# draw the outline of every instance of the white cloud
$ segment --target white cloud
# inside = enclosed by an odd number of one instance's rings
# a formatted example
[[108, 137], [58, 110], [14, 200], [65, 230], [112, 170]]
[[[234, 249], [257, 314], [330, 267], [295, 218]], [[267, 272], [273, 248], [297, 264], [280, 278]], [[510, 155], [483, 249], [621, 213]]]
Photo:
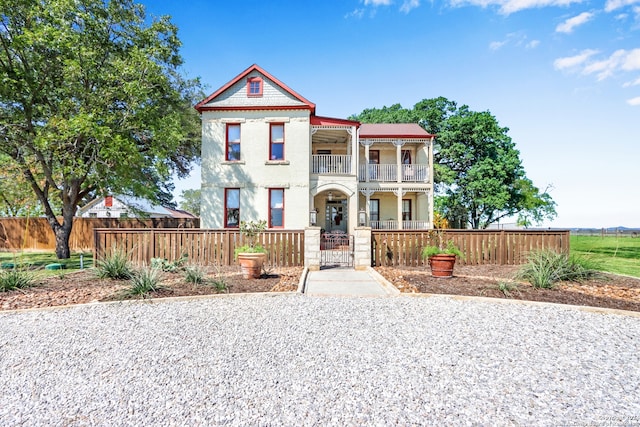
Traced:
[[559, 58], [554, 61], [554, 68], [561, 70], [578, 67], [587, 61], [592, 56], [598, 53], [598, 50], [586, 49], [581, 52], [577, 55], [571, 56], [569, 57]]
[[598, 80], [603, 80], [613, 75], [617, 71], [633, 71], [640, 70], [640, 49], [636, 49], [629, 51], [622, 49], [620, 49], [611, 54], [609, 58], [591, 63], [586, 66], [583, 71], [584, 74], [591, 74], [596, 73]]
[[494, 51], [498, 50], [508, 43], [506, 42], [508, 41], [493, 41], [495, 42], [491, 42], [489, 46], [490, 50]]
[[569, 33], [573, 32], [574, 28], [575, 28], [588, 22], [596, 15], [590, 12], [584, 12], [576, 16], [568, 19], [556, 27], [556, 32]]
[[567, 6], [576, 3], [581, 3], [585, 0], [449, 0], [450, 5], [454, 7], [464, 6], [468, 5], [484, 7], [495, 6], [499, 6], [500, 13], [508, 15], [522, 10], [555, 6]]
[[420, 3], [420, 0], [404, 0], [404, 1], [400, 9], [402, 12], [407, 13], [413, 9], [419, 7]]
[[640, 0], [607, 0], [605, 4], [605, 11], [607, 12], [611, 12], [618, 9], [622, 8], [626, 6], [636, 4], [640, 4]]
[[538, 40], [533, 40], [528, 43], [527, 43], [525, 47], [528, 49], [533, 49], [537, 47], [540, 43], [540, 41]]
[[640, 85], [640, 77], [635, 80], [627, 82], [623, 84], [623, 87], [629, 87], [636, 86]]
[[360, 19], [363, 17], [365, 10], [364, 8], [356, 8], [351, 12], [346, 14], [345, 17], [346, 19], [353, 18]]
[[636, 97], [634, 98], [629, 99], [626, 101], [628, 105], [634, 106], [640, 106], [640, 97]]
[[367, 6], [371, 5], [374, 6], [380, 6], [382, 5], [387, 6], [391, 4], [392, 4], [392, 0], [364, 0], [364, 5]]

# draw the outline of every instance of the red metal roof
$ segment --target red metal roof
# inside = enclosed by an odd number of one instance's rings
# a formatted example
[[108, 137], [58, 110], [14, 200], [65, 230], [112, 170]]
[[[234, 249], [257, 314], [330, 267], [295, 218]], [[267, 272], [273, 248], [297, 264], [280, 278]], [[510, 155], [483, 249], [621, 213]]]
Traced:
[[435, 136], [427, 132], [419, 125], [415, 123], [403, 123], [399, 124], [361, 124], [360, 129], [360, 138], [430, 138]]
[[311, 125], [322, 126], [360, 126], [360, 123], [358, 121], [354, 121], [343, 119], [332, 118], [328, 117], [316, 116], [315, 115], [310, 117], [310, 121]]
[[[255, 70], [262, 74], [264, 76], [272, 81], [277, 85], [304, 104], [306, 104], [306, 108], [311, 109], [311, 114], [315, 114], [315, 104], [309, 101], [288, 87], [256, 64], [255, 63], [209, 96], [197, 104], [194, 108], [200, 112], [211, 108], [205, 105], [210, 102], [229, 88]], [[239, 108], [243, 110], [248, 108]], [[236, 109], [233, 106], [232, 109]]]

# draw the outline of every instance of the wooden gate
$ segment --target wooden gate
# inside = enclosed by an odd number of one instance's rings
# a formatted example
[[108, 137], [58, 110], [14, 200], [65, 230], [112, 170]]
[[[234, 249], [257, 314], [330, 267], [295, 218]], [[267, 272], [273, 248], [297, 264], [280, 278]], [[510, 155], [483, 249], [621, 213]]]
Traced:
[[353, 267], [354, 263], [354, 235], [340, 234], [326, 233], [321, 236], [320, 248], [321, 252], [320, 263], [320, 268], [337, 267]]

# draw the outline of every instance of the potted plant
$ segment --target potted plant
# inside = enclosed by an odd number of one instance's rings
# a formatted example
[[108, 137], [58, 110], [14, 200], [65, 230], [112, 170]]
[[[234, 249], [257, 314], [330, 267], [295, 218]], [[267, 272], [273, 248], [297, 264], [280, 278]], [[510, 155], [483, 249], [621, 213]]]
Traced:
[[256, 278], [260, 278], [263, 265], [266, 260], [266, 252], [263, 246], [258, 243], [259, 236], [266, 228], [267, 222], [262, 220], [260, 221], [241, 221], [239, 225], [239, 230], [245, 241], [243, 245], [235, 249], [234, 254], [240, 265], [244, 279]]
[[452, 240], [448, 240], [445, 245], [444, 233], [443, 229], [447, 226], [447, 220], [438, 216], [434, 220], [434, 224], [440, 227], [435, 229], [431, 232], [430, 240], [435, 242], [435, 245], [431, 245], [427, 246], [422, 249], [422, 258], [427, 259], [431, 269], [432, 276], [440, 278], [449, 278], [453, 276], [453, 271], [457, 256], [462, 258], [463, 255], [459, 248], [455, 246]]

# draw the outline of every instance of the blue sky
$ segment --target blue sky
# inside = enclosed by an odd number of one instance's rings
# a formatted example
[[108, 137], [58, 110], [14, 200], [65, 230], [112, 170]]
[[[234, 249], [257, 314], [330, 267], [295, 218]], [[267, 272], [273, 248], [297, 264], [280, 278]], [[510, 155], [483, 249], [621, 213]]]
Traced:
[[[318, 115], [345, 118], [366, 108], [387, 106], [397, 103], [409, 108], [422, 99], [443, 96], [478, 111], [488, 110], [506, 127], [520, 152], [527, 174], [540, 189], [552, 186], [551, 195], [557, 203], [558, 218], [542, 225], [558, 227], [598, 227], [619, 226], [640, 227], [640, 17], [640, 0], [609, 0], [600, 2], [573, 0], [455, 0], [427, 2], [423, 0], [235, 1], [191, 0], [187, 2], [149, 0], [144, 2], [150, 15], [171, 15], [180, 32], [186, 75], [200, 76], [210, 94], [255, 62], [316, 105]], [[176, 195], [184, 188], [199, 188], [199, 172], [195, 170], [192, 179], [177, 182]]]

